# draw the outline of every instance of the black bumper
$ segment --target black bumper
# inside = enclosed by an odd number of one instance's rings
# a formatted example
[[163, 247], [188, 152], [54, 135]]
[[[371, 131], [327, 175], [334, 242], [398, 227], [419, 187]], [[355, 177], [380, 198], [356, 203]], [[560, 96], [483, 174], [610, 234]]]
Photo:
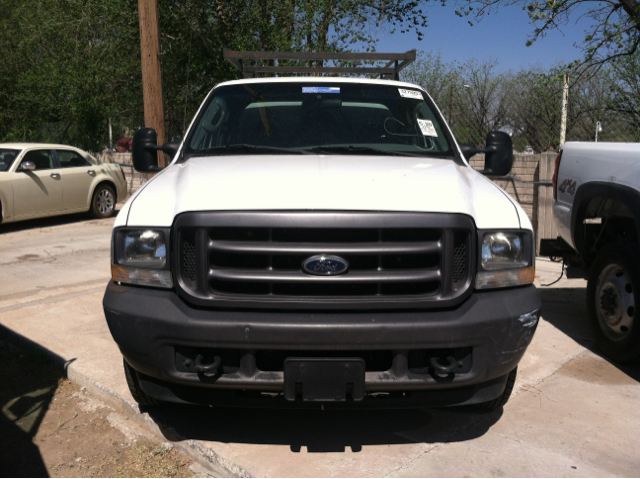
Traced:
[[[425, 400], [421, 405], [444, 405], [467, 404], [491, 400], [501, 394], [508, 373], [518, 364], [531, 340], [539, 319], [540, 301], [535, 287], [531, 286], [475, 293], [458, 307], [444, 310], [414, 311], [315, 312], [311, 311], [207, 310], [192, 307], [180, 299], [175, 292], [120, 285], [110, 282], [103, 301], [106, 318], [111, 332], [127, 362], [140, 373], [141, 387], [151, 396], [170, 401], [194, 403], [213, 403], [216, 390], [224, 396], [241, 391], [250, 395], [262, 392], [283, 392], [285, 374], [275, 366], [260, 370], [260, 357], [302, 356], [352, 357], [362, 350], [363, 356], [381, 354], [390, 360], [386, 370], [367, 370], [365, 374], [365, 391], [369, 393], [388, 392], [390, 396], [414, 392]], [[184, 367], [184, 359], [191, 352], [225, 351], [226, 356], [221, 373], [211, 378]], [[425, 351], [440, 355], [454, 353], [461, 357], [458, 370], [450, 374], [438, 374], [415, 358]], [[239, 406], [242, 401], [228, 401]]]

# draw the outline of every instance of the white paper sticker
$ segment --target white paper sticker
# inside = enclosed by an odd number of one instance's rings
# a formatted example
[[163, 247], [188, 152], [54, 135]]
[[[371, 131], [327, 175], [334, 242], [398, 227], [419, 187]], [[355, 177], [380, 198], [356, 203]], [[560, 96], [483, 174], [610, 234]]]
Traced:
[[431, 120], [426, 120], [418, 119], [418, 124], [421, 131], [424, 136], [437, 137], [438, 137], [438, 135], [433, 124]]
[[399, 92], [402, 98], [410, 98], [422, 100], [424, 99], [422, 93], [419, 91], [403, 89], [399, 89]]

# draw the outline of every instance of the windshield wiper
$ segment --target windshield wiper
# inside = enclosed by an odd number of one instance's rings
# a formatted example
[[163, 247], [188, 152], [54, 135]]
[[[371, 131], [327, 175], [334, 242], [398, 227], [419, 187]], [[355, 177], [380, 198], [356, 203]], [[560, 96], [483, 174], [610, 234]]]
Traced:
[[357, 146], [350, 146], [329, 145], [325, 146], [321, 146], [308, 149], [315, 154], [327, 152], [334, 153], [359, 154], [363, 153], [368, 154], [398, 156], [409, 156], [411, 157], [424, 156], [416, 153], [397, 151], [390, 151], [371, 147]]
[[209, 148], [197, 151], [191, 156], [200, 156], [217, 155], [229, 153], [234, 153], [253, 152], [291, 154], [314, 154], [306, 150], [295, 148], [276, 147], [246, 144], [234, 144]]

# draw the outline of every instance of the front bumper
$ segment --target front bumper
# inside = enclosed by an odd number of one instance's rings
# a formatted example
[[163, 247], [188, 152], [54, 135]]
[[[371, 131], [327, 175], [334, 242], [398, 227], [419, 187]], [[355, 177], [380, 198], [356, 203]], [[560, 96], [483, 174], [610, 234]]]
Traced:
[[[428, 405], [468, 404], [490, 400], [502, 394], [507, 374], [517, 366], [533, 336], [540, 315], [540, 301], [534, 286], [476, 292], [457, 308], [423, 311], [348, 311], [344, 312], [208, 310], [191, 307], [171, 291], [126, 286], [110, 282], [103, 303], [109, 328], [127, 362], [140, 373], [141, 387], [151, 396], [170, 401], [194, 403], [213, 403], [214, 390], [232, 390], [257, 393], [264, 392], [281, 393], [284, 388], [284, 373], [276, 367], [261, 371], [259, 357], [271, 354], [275, 357], [286, 356], [289, 350], [293, 356], [352, 356], [360, 351], [367, 354], [385, 353], [390, 360], [387, 370], [365, 370], [365, 389], [367, 393], [403, 394], [411, 391], [424, 393]], [[223, 366], [222, 372], [213, 378], [187, 370], [180, 363], [187, 351], [230, 351], [237, 359]], [[457, 373], [442, 375], [416, 364], [412, 357], [424, 350], [443, 354], [447, 351], [469, 351]]]

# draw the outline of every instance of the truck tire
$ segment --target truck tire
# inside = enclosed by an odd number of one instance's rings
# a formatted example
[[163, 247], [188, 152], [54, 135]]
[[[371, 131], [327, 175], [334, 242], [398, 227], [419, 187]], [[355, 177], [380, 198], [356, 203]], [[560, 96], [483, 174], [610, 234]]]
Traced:
[[640, 250], [636, 244], [619, 242], [607, 245], [598, 252], [590, 270], [587, 289], [587, 301], [589, 321], [597, 346], [609, 358], [621, 362], [638, 361], [640, 357], [640, 329], [638, 311], [635, 307], [636, 302], [640, 303]]
[[163, 405], [163, 402], [148, 395], [140, 388], [136, 372], [124, 359], [123, 361], [125, 376], [128, 387], [133, 398], [139, 405], [150, 407], [154, 407]]
[[100, 184], [95, 190], [92, 199], [90, 211], [93, 217], [101, 219], [111, 217], [115, 211], [116, 197], [113, 188], [106, 184]]
[[497, 398], [493, 400], [481, 403], [474, 405], [475, 408], [483, 412], [490, 412], [500, 408], [504, 406], [508, 401], [512, 392], [514, 387], [517, 374], [517, 366], [509, 373], [505, 387], [503, 393]]

